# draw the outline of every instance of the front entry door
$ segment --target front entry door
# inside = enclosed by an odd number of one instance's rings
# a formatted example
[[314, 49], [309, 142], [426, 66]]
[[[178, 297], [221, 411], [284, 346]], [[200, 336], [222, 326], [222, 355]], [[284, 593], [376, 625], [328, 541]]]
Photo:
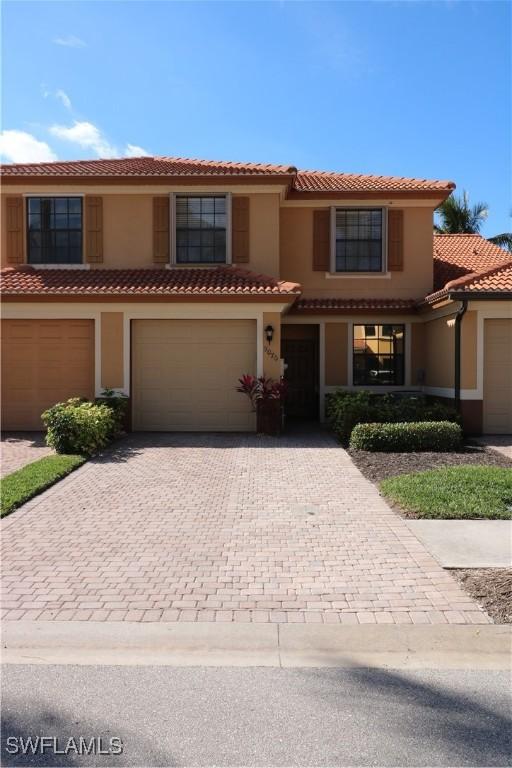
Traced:
[[285, 372], [285, 379], [287, 384], [286, 413], [288, 417], [300, 419], [317, 419], [319, 408], [318, 355], [318, 340], [316, 336], [308, 338], [282, 338], [282, 353], [286, 367]]

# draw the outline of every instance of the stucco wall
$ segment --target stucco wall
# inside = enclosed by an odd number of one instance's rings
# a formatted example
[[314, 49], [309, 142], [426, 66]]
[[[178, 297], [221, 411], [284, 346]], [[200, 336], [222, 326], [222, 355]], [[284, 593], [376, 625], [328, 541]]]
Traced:
[[[103, 199], [103, 262], [99, 264], [90, 264], [91, 268], [149, 268], [163, 266], [153, 264], [153, 194], [144, 194], [100, 192]], [[253, 193], [247, 195], [250, 200], [250, 261], [241, 267], [277, 277], [279, 273], [279, 209], [280, 199], [278, 193]], [[7, 265], [5, 213], [7, 195], [18, 195], [23, 190], [18, 190], [3, 193], [1, 203], [1, 252], [2, 266]], [[63, 192], [63, 188], [42, 190], [41, 194], [49, 196]], [[69, 194], [76, 194], [76, 189], [70, 190]], [[24, 230], [26, 227], [26, 218], [24, 213]], [[94, 194], [98, 194], [98, 190], [93, 190]], [[27, 256], [25, 243], [25, 261]], [[167, 194], [166, 190], [159, 194]]]
[[[262, 324], [263, 328], [263, 339], [258, 339], [257, 343], [263, 343], [263, 369], [264, 375], [276, 380], [280, 378], [281, 374], [281, 315], [277, 312], [265, 312], [263, 316]], [[265, 328], [272, 325], [273, 331], [273, 337], [271, 342], [268, 342], [265, 335]]]
[[348, 337], [348, 323], [325, 323], [325, 382], [326, 386], [331, 386], [346, 385], [348, 381], [347, 373]]
[[100, 319], [101, 325], [101, 385], [105, 388], [123, 388], [124, 379], [123, 326], [124, 316], [122, 312], [103, 312]]
[[[455, 372], [455, 314], [450, 315], [424, 323], [424, 348], [425, 382], [426, 386], [445, 387], [453, 387]], [[467, 311], [463, 318], [461, 328], [461, 389], [473, 389], [477, 387], [477, 311]]]
[[426, 386], [445, 387], [452, 387], [454, 383], [454, 317], [452, 315], [430, 321], [425, 324], [425, 382]]
[[313, 222], [313, 207], [282, 207], [281, 211], [280, 225], [281, 261], [281, 277], [286, 280], [298, 281], [302, 284], [305, 297], [322, 296], [360, 298], [366, 297], [421, 298], [432, 290], [433, 278], [433, 231], [432, 226], [433, 210], [429, 208], [404, 208], [404, 269], [400, 272], [392, 272], [389, 277], [326, 277], [324, 272], [312, 271]]
[[279, 194], [251, 194], [250, 199], [250, 262], [243, 266], [249, 269], [273, 276], [279, 277], [279, 250], [280, 244], [279, 233], [280, 223]]

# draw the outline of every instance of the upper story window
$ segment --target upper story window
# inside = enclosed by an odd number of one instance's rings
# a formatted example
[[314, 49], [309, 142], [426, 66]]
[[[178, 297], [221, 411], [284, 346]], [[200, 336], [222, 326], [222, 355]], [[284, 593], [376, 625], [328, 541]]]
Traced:
[[383, 272], [383, 209], [379, 208], [367, 209], [336, 209], [335, 216], [335, 272]]
[[27, 203], [28, 231], [27, 239], [28, 247], [28, 264], [80, 264], [82, 260], [82, 197], [29, 197]]
[[353, 384], [361, 386], [374, 386], [378, 385], [395, 386], [404, 384], [404, 348], [405, 328], [404, 324], [365, 324], [367, 325], [353, 325]]
[[227, 200], [225, 195], [193, 196], [177, 195], [175, 199], [176, 245], [175, 259], [177, 264], [204, 264], [227, 263]]

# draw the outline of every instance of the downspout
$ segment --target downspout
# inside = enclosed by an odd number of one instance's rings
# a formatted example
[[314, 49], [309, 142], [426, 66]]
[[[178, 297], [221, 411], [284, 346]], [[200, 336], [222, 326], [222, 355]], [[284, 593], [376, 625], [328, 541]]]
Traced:
[[461, 305], [456, 314], [455, 319], [455, 360], [454, 393], [455, 407], [460, 413], [461, 403], [461, 325], [463, 317], [467, 310], [468, 303], [467, 300], [462, 300]]

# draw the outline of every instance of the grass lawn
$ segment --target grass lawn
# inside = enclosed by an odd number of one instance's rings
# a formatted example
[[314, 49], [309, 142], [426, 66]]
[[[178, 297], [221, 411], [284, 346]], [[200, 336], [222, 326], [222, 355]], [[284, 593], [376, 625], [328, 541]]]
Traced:
[[402, 475], [383, 480], [379, 485], [383, 495], [406, 511], [414, 513], [414, 517], [427, 518], [464, 519], [486, 518], [491, 519], [512, 519], [512, 469], [490, 466], [465, 466], [454, 466]]
[[3, 478], [1, 482], [1, 497], [0, 518], [8, 515], [21, 505], [67, 475], [86, 461], [84, 457], [77, 455], [51, 455], [29, 464], [22, 468]]

